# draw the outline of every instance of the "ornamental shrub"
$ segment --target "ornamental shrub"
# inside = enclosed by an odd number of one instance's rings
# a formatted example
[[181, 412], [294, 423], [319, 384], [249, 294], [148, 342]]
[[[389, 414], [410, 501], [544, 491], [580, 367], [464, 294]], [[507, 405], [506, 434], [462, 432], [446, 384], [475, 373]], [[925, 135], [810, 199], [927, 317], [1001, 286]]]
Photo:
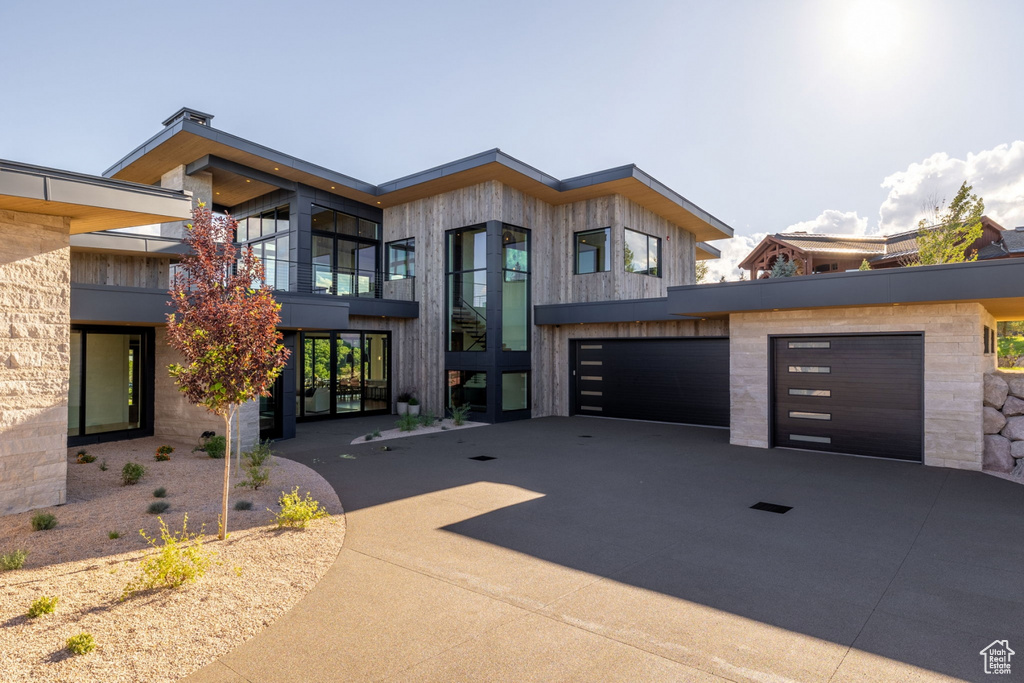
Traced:
[[132, 462], [124, 464], [121, 475], [122, 477], [122, 485], [132, 485], [137, 484], [140, 479], [145, 475], [145, 467], [140, 464]]
[[122, 600], [137, 592], [157, 588], [177, 588], [187, 583], [193, 582], [202, 577], [212, 564], [212, 553], [203, 547], [203, 533], [191, 534], [187, 532], [187, 513], [183, 522], [183, 527], [181, 533], [170, 533], [163, 519], [158, 517], [160, 524], [160, 540], [163, 545], [158, 545], [157, 539], [147, 536], [143, 529], [138, 533], [158, 551], [142, 562], [139, 575], [126, 586], [122, 594]]
[[31, 603], [30, 607], [26, 615], [30, 618], [36, 618], [45, 614], [50, 614], [54, 612], [59, 600], [58, 596], [49, 597], [45, 596], [41, 596]]
[[50, 530], [57, 526], [57, 519], [53, 514], [45, 513], [41, 513], [31, 517], [31, 526], [34, 531]]
[[310, 521], [331, 516], [328, 512], [320, 506], [319, 502], [313, 499], [308, 491], [304, 499], [299, 497], [297, 485], [291, 493], [282, 493], [279, 499], [280, 512], [275, 515], [275, 521], [279, 527], [305, 528]]
[[28, 553], [24, 550], [19, 550], [0, 556], [0, 571], [8, 571], [22, 568]]
[[66, 643], [67, 649], [75, 655], [83, 655], [92, 651], [96, 648], [96, 644], [92, 635], [88, 633], [82, 633], [68, 639]]

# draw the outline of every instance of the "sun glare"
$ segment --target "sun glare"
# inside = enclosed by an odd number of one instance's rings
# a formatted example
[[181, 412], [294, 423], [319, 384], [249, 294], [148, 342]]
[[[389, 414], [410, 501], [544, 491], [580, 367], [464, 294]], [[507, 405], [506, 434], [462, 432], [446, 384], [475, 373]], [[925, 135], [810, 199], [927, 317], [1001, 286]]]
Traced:
[[891, 0], [853, 0], [844, 4], [840, 20], [846, 47], [850, 55], [866, 61], [880, 61], [891, 57], [905, 38], [905, 17], [901, 7]]

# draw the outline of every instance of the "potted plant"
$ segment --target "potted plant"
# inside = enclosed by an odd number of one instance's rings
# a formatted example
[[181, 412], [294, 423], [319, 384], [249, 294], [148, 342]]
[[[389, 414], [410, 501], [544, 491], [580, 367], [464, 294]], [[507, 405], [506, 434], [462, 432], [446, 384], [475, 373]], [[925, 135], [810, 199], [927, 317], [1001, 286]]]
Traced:
[[409, 414], [413, 416], [418, 416], [420, 412], [420, 404], [418, 400], [414, 395], [409, 398], [407, 409]]
[[404, 391], [398, 394], [396, 403], [397, 411], [396, 411], [398, 415], [406, 415], [409, 411], [409, 403], [412, 396], [411, 392], [407, 391]]

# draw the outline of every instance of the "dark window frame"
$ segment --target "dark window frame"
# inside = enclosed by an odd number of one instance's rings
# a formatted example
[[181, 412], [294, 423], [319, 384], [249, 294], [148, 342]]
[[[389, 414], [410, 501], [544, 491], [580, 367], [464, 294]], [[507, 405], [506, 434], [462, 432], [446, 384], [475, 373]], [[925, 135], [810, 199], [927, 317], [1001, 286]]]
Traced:
[[[624, 226], [623, 241], [623, 264], [625, 272], [647, 276], [661, 278], [663, 277], [662, 266], [662, 253], [661, 238]], [[646, 237], [647, 241], [646, 261], [648, 268], [642, 271], [632, 271], [628, 270], [625, 260], [626, 242], [626, 233], [631, 232]], [[655, 272], [651, 272], [650, 264], [652, 251], [651, 243], [654, 240], [656, 265], [654, 268]]]
[[[573, 233], [573, 250], [574, 258], [573, 269], [574, 275], [585, 275], [611, 271], [612, 253], [611, 226], [608, 227], [584, 230]], [[603, 267], [590, 271], [581, 271], [579, 267], [581, 263], [579, 259], [580, 255], [579, 246], [581, 237], [591, 234], [596, 234], [601, 232], [605, 233], [606, 242], [605, 253], [603, 261]]]
[[[387, 280], [401, 280], [415, 277], [415, 259], [416, 249], [415, 247], [416, 237], [408, 237], [386, 242], [384, 247], [386, 264], [385, 268]], [[405, 243], [405, 247], [406, 258], [398, 263], [405, 263], [407, 272], [404, 274], [397, 274], [392, 271], [392, 265], [391, 252], [393, 245], [400, 245]], [[409, 272], [410, 258], [411, 254], [411, 272]]]

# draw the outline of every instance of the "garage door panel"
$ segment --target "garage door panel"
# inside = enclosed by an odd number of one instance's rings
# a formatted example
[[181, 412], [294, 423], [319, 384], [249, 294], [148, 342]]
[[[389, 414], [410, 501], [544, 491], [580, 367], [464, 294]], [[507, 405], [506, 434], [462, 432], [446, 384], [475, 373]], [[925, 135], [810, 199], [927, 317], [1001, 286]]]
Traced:
[[[920, 461], [923, 443], [923, 338], [919, 335], [852, 336], [777, 338], [773, 343], [775, 384], [773, 414], [773, 445]], [[791, 369], [829, 368], [828, 373], [790, 372]]]
[[713, 338], [681, 339], [576, 340], [575, 413], [613, 417], [727, 426], [729, 409], [728, 340]]

